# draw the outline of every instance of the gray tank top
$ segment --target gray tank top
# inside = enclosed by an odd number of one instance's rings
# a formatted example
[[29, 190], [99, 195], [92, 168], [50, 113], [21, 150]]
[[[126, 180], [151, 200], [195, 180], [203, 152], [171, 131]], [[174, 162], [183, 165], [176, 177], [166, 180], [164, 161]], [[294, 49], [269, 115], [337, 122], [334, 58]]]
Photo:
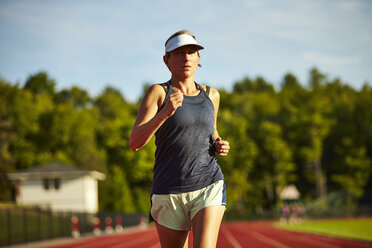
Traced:
[[[152, 194], [164, 194], [188, 192], [200, 189], [209, 185], [219, 180], [223, 180], [223, 175], [215, 157], [213, 136], [214, 130], [214, 106], [208, 95], [203, 88], [196, 84], [200, 88], [200, 93], [195, 96], [184, 96], [183, 105], [175, 111], [174, 115], [167, 119], [155, 134], [156, 142], [155, 162], [152, 189]], [[168, 81], [166, 97], [161, 107], [162, 109], [171, 94], [174, 92], [170, 81]]]

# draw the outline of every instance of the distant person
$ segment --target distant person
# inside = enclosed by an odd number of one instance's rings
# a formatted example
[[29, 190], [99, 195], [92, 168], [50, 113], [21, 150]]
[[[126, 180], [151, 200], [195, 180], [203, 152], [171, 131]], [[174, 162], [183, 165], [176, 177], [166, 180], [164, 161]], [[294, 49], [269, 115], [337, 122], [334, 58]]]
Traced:
[[298, 213], [297, 212], [298, 216], [298, 222], [302, 222], [304, 217], [305, 217], [306, 209], [304, 205], [302, 204], [304, 203], [299, 203], [297, 211]]
[[129, 143], [132, 150], [136, 151], [146, 144], [154, 134], [156, 138], [155, 161], [151, 200], [150, 221], [155, 221], [160, 242], [162, 247], [187, 247], [187, 240], [188, 234], [192, 226], [194, 241], [194, 247], [216, 247], [218, 233], [225, 209], [226, 203], [224, 177], [215, 157], [215, 153], [221, 156], [226, 156], [230, 148], [229, 143], [220, 137], [217, 130], [217, 116], [220, 97], [218, 91], [214, 88], [199, 84], [194, 81], [195, 72], [199, 64], [200, 57], [199, 50], [204, 48], [197, 42], [194, 35], [188, 31], [182, 30], [169, 37], [165, 44], [165, 53], [163, 59], [171, 74], [171, 79], [165, 83], [152, 85], [145, 95], [139, 108], [138, 114], [131, 133]]
[[298, 223], [298, 209], [297, 204], [293, 203], [291, 203], [290, 208], [291, 208], [290, 223]]
[[280, 222], [283, 222], [288, 223], [288, 221], [290, 213], [290, 209], [288, 205], [286, 204], [284, 204], [281, 211], [281, 218]]

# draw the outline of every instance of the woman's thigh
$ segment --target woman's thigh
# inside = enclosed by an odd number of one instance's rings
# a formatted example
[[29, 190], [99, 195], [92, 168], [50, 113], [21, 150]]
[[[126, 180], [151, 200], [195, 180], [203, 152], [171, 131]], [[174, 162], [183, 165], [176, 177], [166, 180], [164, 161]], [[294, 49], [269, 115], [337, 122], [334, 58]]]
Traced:
[[189, 231], [184, 231], [174, 230], [161, 225], [157, 223], [156, 224], [157, 232], [160, 240], [161, 246], [163, 248], [187, 248], [188, 246], [188, 235]]
[[203, 248], [206, 247], [210, 248], [211, 247], [216, 247], [218, 236], [219, 231], [225, 209], [225, 206], [210, 206], [200, 210], [195, 216], [192, 221], [192, 225], [194, 241], [193, 242], [193, 247]]

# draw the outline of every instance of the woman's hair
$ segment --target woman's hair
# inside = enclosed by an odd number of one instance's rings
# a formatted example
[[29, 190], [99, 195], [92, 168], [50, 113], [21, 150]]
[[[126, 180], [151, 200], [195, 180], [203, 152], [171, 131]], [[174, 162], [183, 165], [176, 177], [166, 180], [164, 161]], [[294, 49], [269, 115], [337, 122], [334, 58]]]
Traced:
[[[183, 34], [187, 34], [191, 36], [196, 40], [196, 38], [194, 34], [186, 30], [182, 30], [178, 31], [169, 37], [165, 43], [165, 47], [169, 41], [173, 38], [179, 35]], [[167, 57], [169, 57], [170, 53], [171, 52], [166, 52], [165, 55]], [[201, 64], [198, 64], [199, 67], [201, 67]], [[199, 50], [198, 53], [199, 55]]]

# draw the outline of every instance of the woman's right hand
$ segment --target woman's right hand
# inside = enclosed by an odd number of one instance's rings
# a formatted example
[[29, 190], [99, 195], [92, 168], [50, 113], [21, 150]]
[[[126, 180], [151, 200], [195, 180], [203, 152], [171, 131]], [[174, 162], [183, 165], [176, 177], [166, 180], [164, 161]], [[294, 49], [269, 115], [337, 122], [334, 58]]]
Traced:
[[184, 98], [182, 93], [181, 92], [177, 90], [177, 91], [171, 94], [168, 99], [163, 109], [162, 110], [167, 119], [168, 118], [172, 116], [178, 108], [182, 107], [183, 99]]

